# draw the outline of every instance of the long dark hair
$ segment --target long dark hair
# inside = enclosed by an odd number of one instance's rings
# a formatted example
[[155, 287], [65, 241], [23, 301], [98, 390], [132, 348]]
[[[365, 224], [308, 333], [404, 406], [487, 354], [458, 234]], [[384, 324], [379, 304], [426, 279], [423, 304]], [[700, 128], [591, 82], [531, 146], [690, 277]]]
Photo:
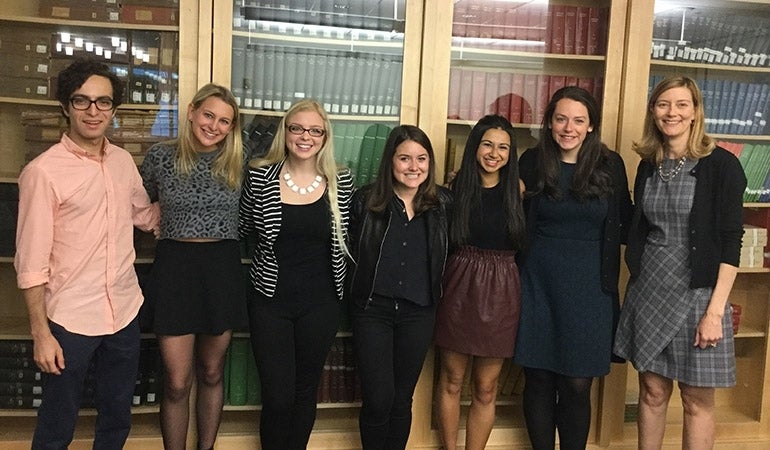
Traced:
[[391, 131], [385, 144], [377, 175], [367, 202], [367, 208], [376, 213], [381, 213], [386, 210], [394, 195], [393, 160], [397, 147], [405, 141], [413, 141], [426, 149], [429, 157], [429, 168], [428, 175], [425, 181], [421, 183], [413, 200], [413, 206], [415, 213], [422, 212], [438, 205], [437, 191], [435, 180], [435, 161], [433, 147], [427, 135], [418, 127], [411, 125], [401, 125], [396, 127]]
[[511, 149], [508, 163], [499, 169], [500, 183], [503, 189], [503, 207], [506, 218], [506, 230], [516, 250], [523, 247], [525, 231], [524, 218], [519, 190], [519, 174], [516, 147], [515, 133], [511, 124], [506, 118], [499, 115], [487, 115], [478, 121], [470, 133], [464, 151], [460, 169], [452, 183], [452, 189], [454, 193], [453, 216], [450, 234], [450, 240], [453, 245], [457, 246], [466, 244], [470, 236], [470, 223], [472, 211], [481, 202], [482, 184], [479, 164], [477, 160], [477, 153], [483, 137], [486, 132], [491, 129], [499, 129], [507, 133], [510, 137]]
[[551, 123], [558, 101], [566, 98], [579, 102], [587, 108], [589, 123], [592, 128], [587, 134], [578, 154], [576, 169], [570, 192], [574, 197], [581, 201], [608, 196], [612, 189], [611, 179], [607, 166], [608, 155], [609, 149], [600, 141], [600, 117], [599, 108], [595, 100], [589, 92], [576, 86], [567, 86], [556, 91], [548, 104], [544, 114], [538, 153], [538, 164], [540, 176], [535, 187], [527, 186], [528, 194], [542, 192], [551, 198], [558, 199], [563, 195], [558, 186], [560, 169], [561, 149], [554, 139], [551, 130]]

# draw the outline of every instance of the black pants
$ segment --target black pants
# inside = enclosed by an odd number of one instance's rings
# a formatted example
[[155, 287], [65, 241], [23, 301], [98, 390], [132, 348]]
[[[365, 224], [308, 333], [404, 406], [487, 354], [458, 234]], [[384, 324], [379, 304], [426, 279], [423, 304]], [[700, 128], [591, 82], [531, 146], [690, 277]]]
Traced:
[[359, 421], [362, 444], [365, 450], [379, 449], [396, 450], [405, 448], [410, 430], [412, 415], [412, 398], [433, 333], [436, 306], [423, 307], [407, 301], [400, 301], [376, 296], [366, 309], [354, 308], [352, 320], [357, 367], [362, 384], [362, 404]]
[[92, 448], [103, 450], [123, 448], [131, 427], [131, 409], [140, 353], [140, 334], [138, 320], [134, 319], [129, 325], [111, 335], [86, 336], [70, 332], [56, 323], [49, 322], [52, 334], [58, 341], [63, 350], [66, 366], [60, 375], [47, 375], [32, 444], [32, 449], [66, 449], [72, 441], [80, 407], [84, 383], [90, 364], [94, 363], [96, 408], [98, 412]]
[[340, 309], [335, 295], [322, 299], [316, 297], [301, 299], [281, 298], [269, 299], [259, 295], [249, 301], [250, 336], [262, 390], [262, 407], [260, 419], [260, 437], [262, 450], [284, 450], [305, 449], [316, 418], [317, 395], [318, 385], [325, 360], [337, 331]]

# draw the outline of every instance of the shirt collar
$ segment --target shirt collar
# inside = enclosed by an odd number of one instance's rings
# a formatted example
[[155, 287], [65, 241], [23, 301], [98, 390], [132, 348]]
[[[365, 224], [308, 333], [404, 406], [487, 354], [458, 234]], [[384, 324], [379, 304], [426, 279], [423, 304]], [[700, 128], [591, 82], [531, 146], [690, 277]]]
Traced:
[[[67, 150], [79, 157], [99, 161], [101, 157], [91, 154], [78, 145], [69, 137], [67, 132], [63, 133], [61, 141]], [[112, 148], [108, 139], [104, 136], [103, 141], [103, 145], [101, 155], [105, 157], [112, 152]]]

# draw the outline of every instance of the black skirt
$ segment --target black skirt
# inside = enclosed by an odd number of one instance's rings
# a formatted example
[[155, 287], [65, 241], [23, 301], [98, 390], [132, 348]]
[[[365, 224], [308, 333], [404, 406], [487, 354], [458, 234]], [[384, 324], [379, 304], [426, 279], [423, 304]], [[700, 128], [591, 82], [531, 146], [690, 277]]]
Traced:
[[201, 334], [218, 335], [228, 330], [244, 327], [246, 321], [246, 310], [244, 270], [241, 264], [238, 242], [234, 240], [224, 240], [213, 242], [182, 242], [164, 238], [158, 243], [146, 300], [152, 305], [153, 331], [159, 335]]

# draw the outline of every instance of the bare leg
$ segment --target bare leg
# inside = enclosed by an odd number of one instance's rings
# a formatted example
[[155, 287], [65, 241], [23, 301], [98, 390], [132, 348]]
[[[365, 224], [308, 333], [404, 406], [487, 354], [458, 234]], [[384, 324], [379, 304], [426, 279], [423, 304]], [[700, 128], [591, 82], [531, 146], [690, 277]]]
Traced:
[[705, 450], [714, 448], [715, 422], [715, 389], [713, 388], [690, 386], [679, 382], [684, 412], [683, 443], [683, 449], [688, 450]]
[[503, 358], [490, 358], [474, 357], [472, 371], [472, 399], [466, 427], [466, 450], [484, 450], [495, 420], [495, 403], [497, 391], [498, 379], [504, 362]]
[[640, 450], [661, 449], [665, 428], [667, 407], [673, 390], [673, 380], [651, 372], [639, 373], [639, 410], [637, 423], [638, 427], [638, 446]]
[[164, 448], [168, 450], [184, 450], [186, 446], [186, 441], [189, 416], [189, 399], [193, 373], [193, 359], [195, 339], [193, 334], [178, 336], [158, 336], [159, 344], [164, 367], [164, 393], [161, 401], [160, 416]]
[[460, 398], [465, 371], [469, 360], [469, 356], [446, 349], [440, 349], [440, 370], [438, 384], [436, 389], [438, 416], [438, 424], [445, 450], [456, 450], [460, 412]]
[[223, 380], [225, 357], [232, 333], [229, 330], [220, 335], [199, 335], [197, 339], [196, 360], [197, 389], [196, 410], [196, 415], [199, 449], [208, 449], [213, 448], [220, 423], [224, 401]]

